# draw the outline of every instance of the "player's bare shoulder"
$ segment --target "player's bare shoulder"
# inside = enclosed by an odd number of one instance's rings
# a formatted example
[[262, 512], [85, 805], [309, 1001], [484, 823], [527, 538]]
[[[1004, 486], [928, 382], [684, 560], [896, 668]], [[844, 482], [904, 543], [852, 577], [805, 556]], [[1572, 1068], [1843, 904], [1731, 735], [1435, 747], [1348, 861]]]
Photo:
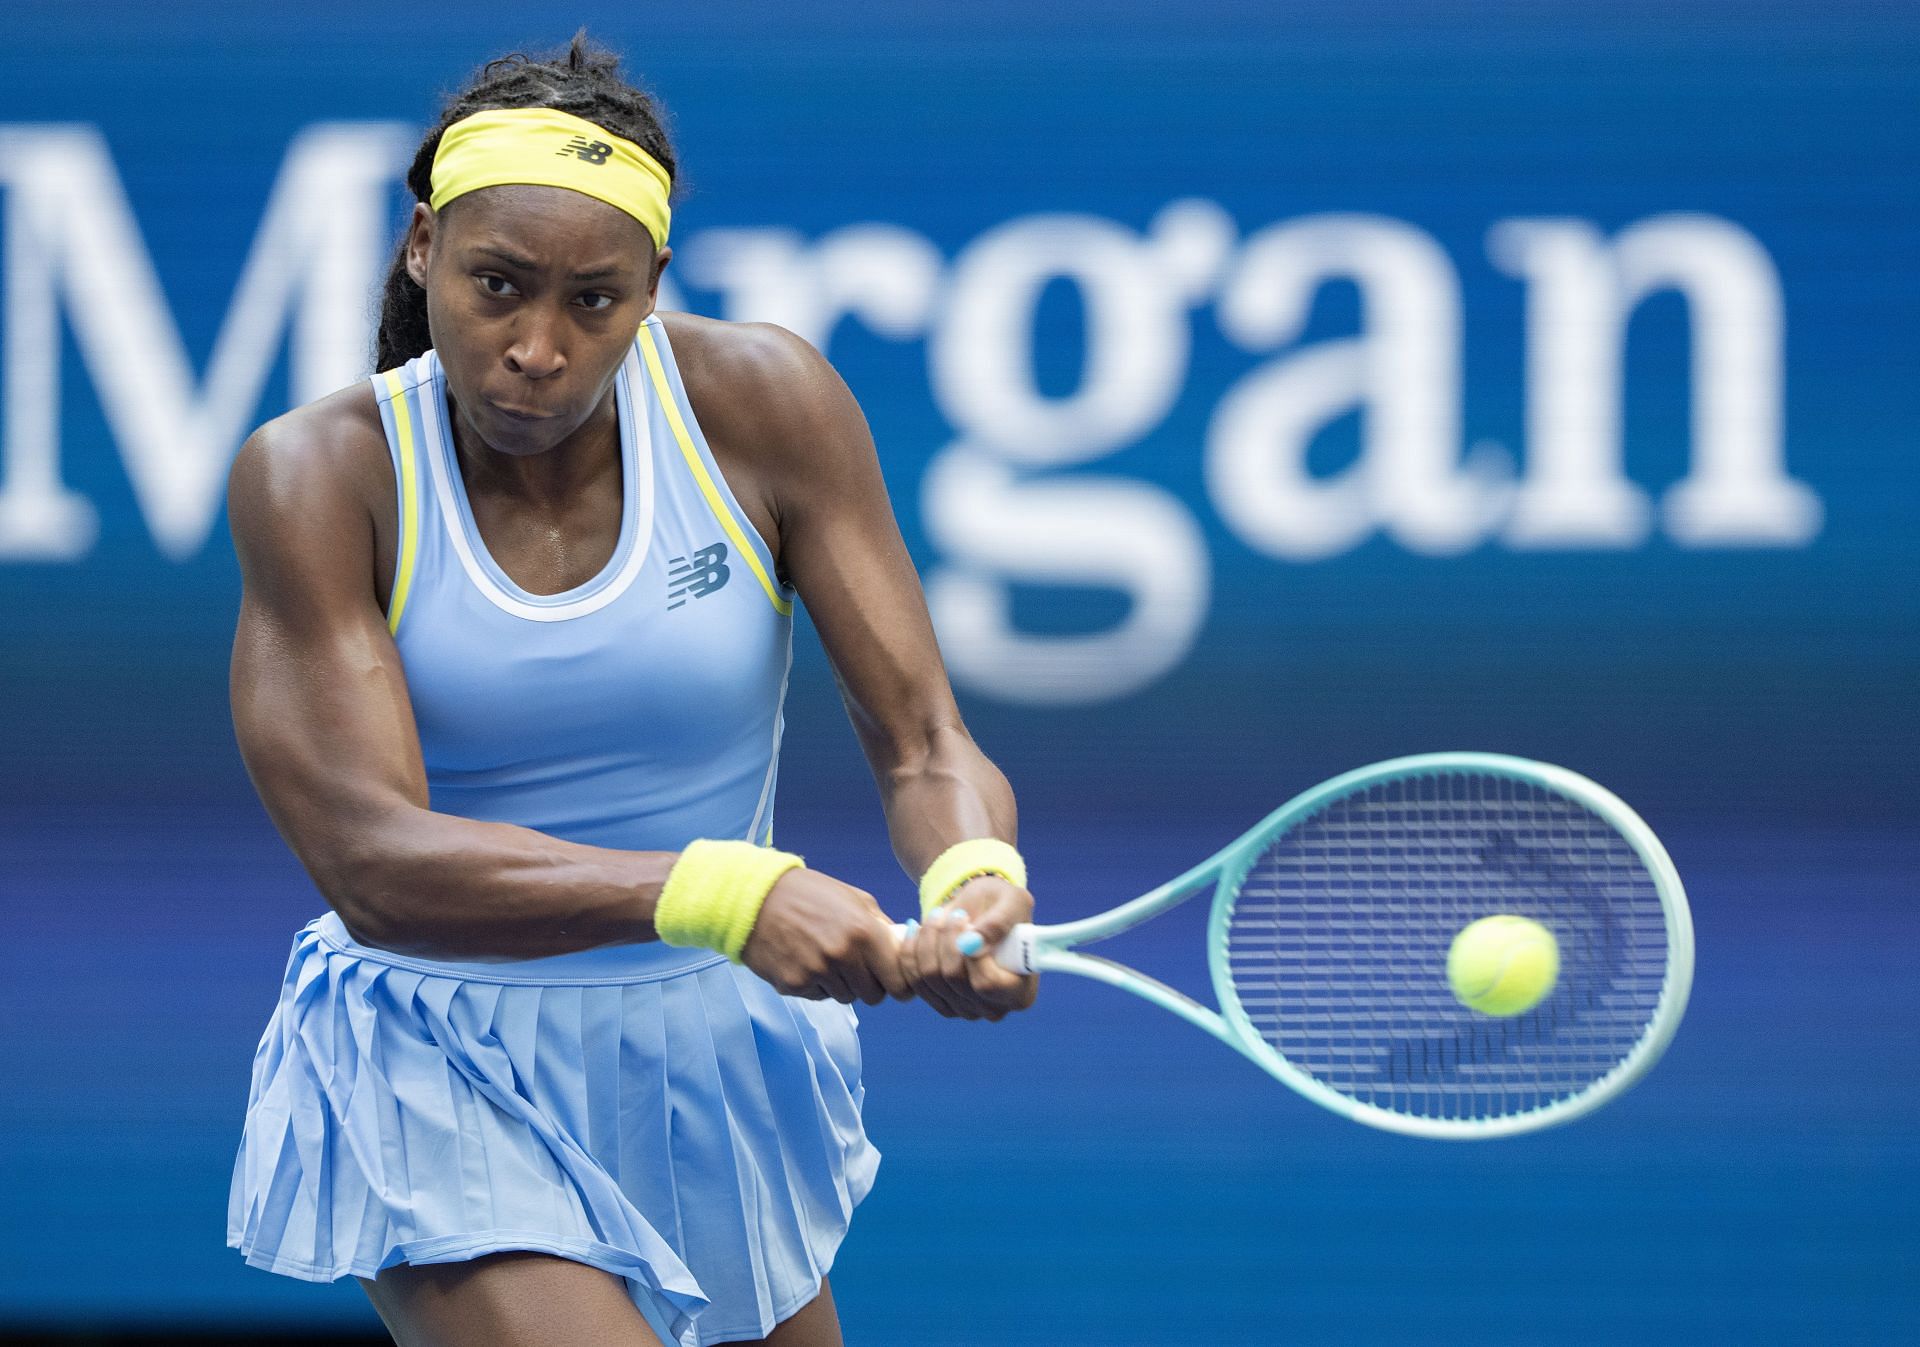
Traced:
[[804, 487], [806, 480], [821, 481], [826, 458], [838, 450], [872, 451], [864, 420], [850, 391], [824, 356], [802, 337], [775, 324], [726, 322], [683, 313], [661, 314], [696, 415], [711, 445], [729, 469], [735, 465], [782, 494]]
[[396, 485], [378, 408], [370, 385], [361, 381], [267, 421], [250, 435], [232, 464], [228, 482], [229, 523], [249, 581], [293, 552], [311, 553], [346, 548], [363, 550], [355, 569], [375, 578], [390, 573], [396, 508]]
[[850, 426], [864, 435], [864, 423], [845, 386], [821, 354], [799, 335], [773, 324], [728, 322], [682, 313], [660, 315], [695, 416], [730, 488], [773, 553], [785, 579], [787, 522], [806, 505], [810, 493], [833, 490], [832, 473], [823, 470], [822, 451], [846, 440]]
[[726, 322], [688, 314], [661, 314], [688, 390], [705, 427], [710, 403], [714, 419], [773, 433], [852, 408], [851, 394], [826, 358], [804, 338], [775, 324]]

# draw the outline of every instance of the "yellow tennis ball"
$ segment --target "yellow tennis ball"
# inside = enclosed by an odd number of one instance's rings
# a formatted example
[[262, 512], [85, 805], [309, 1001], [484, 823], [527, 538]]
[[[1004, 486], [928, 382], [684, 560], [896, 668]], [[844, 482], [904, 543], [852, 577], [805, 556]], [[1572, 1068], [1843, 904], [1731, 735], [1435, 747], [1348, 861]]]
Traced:
[[1457, 999], [1469, 1008], [1491, 1016], [1506, 1017], [1519, 1015], [1537, 1006], [1552, 990], [1558, 978], [1559, 957], [1556, 939], [1544, 925], [1520, 915], [1503, 914], [1478, 919], [1460, 931], [1451, 944], [1447, 962], [1447, 978]]

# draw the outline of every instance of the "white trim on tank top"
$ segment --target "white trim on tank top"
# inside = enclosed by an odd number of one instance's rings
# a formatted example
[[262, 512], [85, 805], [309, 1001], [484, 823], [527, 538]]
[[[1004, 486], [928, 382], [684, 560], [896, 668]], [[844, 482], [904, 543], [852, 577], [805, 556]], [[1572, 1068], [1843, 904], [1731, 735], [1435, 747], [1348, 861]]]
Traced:
[[653, 434], [647, 383], [640, 365], [636, 336], [619, 371], [628, 386], [628, 416], [621, 423], [623, 445], [631, 438], [633, 452], [624, 467], [634, 478], [635, 533], [631, 549], [618, 575], [576, 602], [544, 605], [528, 603], [502, 590], [479, 562], [465, 533], [449, 470], [451, 445], [442, 439], [446, 433], [441, 414], [442, 371], [435, 356], [432, 378], [419, 387], [423, 429], [432, 449], [427, 454], [443, 528], [472, 584], [496, 607], [516, 617], [545, 623], [589, 615], [619, 598], [637, 577], [649, 552], [653, 531], [654, 491]]
[[768, 766], [745, 841], [765, 843], [761, 839], [762, 823], [766, 822], [779, 760], [780, 748], [784, 727], [784, 702], [788, 691], [794, 651], [793, 624], [790, 618], [786, 620], [786, 645], [785, 660], [779, 689], [774, 706], [774, 726]]

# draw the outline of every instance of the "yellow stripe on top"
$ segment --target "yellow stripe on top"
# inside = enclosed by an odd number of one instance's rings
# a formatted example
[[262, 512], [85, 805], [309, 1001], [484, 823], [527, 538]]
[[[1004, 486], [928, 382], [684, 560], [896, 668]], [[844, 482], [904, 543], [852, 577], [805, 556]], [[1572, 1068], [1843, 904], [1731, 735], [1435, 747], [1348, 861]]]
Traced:
[[399, 447], [399, 500], [402, 525], [395, 582], [390, 598], [387, 622], [390, 634], [396, 634], [409, 595], [418, 549], [419, 522], [415, 438], [405, 393], [398, 370], [389, 370], [382, 375], [388, 388]]
[[644, 357], [652, 381], [677, 443], [709, 506], [733, 544], [737, 555], [745, 560], [775, 608], [782, 615], [792, 615], [793, 604], [781, 595], [724, 500], [693, 443], [667, 379], [650, 325], [642, 324], [639, 333]]

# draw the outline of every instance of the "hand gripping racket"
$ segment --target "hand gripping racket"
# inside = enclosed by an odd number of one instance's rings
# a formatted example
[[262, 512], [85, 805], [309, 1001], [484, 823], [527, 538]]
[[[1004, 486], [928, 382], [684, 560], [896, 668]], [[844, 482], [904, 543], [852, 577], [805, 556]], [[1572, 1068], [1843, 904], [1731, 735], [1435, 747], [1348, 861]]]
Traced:
[[[995, 959], [1012, 970], [1073, 972], [1134, 993], [1204, 1029], [1307, 1098], [1357, 1122], [1412, 1135], [1458, 1140], [1531, 1131], [1581, 1117], [1622, 1092], [1650, 1068], [1674, 1034], [1688, 998], [1694, 961], [1691, 919], [1680, 880], [1658, 838], [1620, 799], [1573, 771], [1513, 757], [1455, 752], [1400, 758], [1351, 771], [1298, 795], [1226, 848], [1150, 893], [1094, 917], [1055, 925], [1022, 924], [995, 948]], [[1454, 935], [1480, 916], [1519, 914], [1547, 926], [1559, 943], [1560, 977], [1544, 1000], [1524, 1014], [1499, 1019], [1466, 1008], [1452, 994], [1445, 967]], [[1208, 956], [1218, 1013], [1148, 975], [1074, 948], [1128, 931], [1211, 886]]]

